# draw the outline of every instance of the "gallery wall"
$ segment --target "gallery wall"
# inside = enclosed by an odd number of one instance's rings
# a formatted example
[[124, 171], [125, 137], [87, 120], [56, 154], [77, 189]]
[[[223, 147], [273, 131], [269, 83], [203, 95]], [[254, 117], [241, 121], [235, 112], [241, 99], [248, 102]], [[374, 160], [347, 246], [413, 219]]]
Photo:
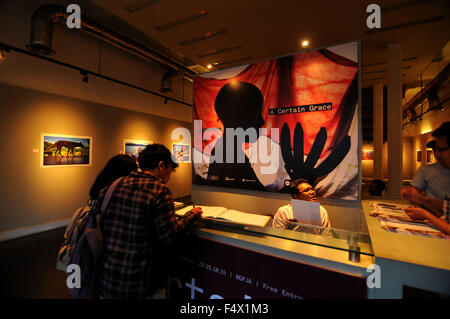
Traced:
[[[423, 115], [422, 119], [418, 119], [413, 123], [405, 125], [403, 132], [403, 180], [409, 181], [413, 178], [415, 173], [421, 166], [425, 166], [433, 163], [437, 160], [432, 155], [431, 162], [427, 162], [427, 152], [433, 153], [431, 149], [426, 147], [427, 142], [432, 139], [432, 132], [438, 128], [442, 123], [450, 119], [450, 108], [447, 108], [442, 111], [438, 110], [432, 111]], [[362, 160], [361, 162], [363, 179], [374, 177], [373, 169], [374, 161], [372, 160]], [[388, 179], [388, 164], [387, 143], [384, 143], [383, 148], [383, 178]], [[373, 144], [369, 143], [364, 143], [361, 151], [373, 150]], [[421, 152], [419, 161], [417, 151]]]
[[[403, 180], [410, 180], [414, 174], [414, 164], [411, 160], [412, 155], [413, 157], [412, 146], [412, 138], [404, 137], [403, 140]], [[369, 179], [374, 178], [374, 160], [367, 160], [362, 159], [361, 163], [362, 169], [362, 176], [365, 180], [367, 178]], [[387, 143], [384, 143], [382, 150], [383, 179], [388, 179], [388, 152]], [[362, 148], [362, 152], [369, 151], [373, 152], [374, 148], [372, 143], [365, 143]]]
[[[123, 139], [149, 140], [171, 146], [171, 131], [178, 126], [191, 129], [192, 107], [170, 101], [166, 105], [162, 98], [90, 76], [88, 83], [83, 82], [79, 72], [13, 52], [8, 52], [0, 63], [0, 119], [1, 141], [5, 152], [0, 161], [0, 176], [3, 183], [0, 193], [1, 213], [0, 232], [48, 224], [54, 221], [64, 221], [56, 225], [63, 226], [74, 210], [86, 202], [89, 188], [95, 177], [109, 158], [122, 150]], [[76, 31], [70, 32], [62, 26], [56, 26], [53, 42], [55, 53], [51, 58], [78, 66], [159, 93], [162, 76], [168, 71], [159, 65], [145, 62], [138, 58]], [[238, 190], [232, 191], [216, 188], [194, 187], [191, 193], [191, 164], [181, 164], [168, 185], [176, 197], [190, 194], [200, 204], [223, 205], [246, 211], [273, 214], [277, 208], [291, 199], [285, 194], [276, 194], [269, 196], [265, 193]], [[42, 133], [89, 136], [93, 137], [93, 167], [40, 168], [39, 160], [40, 137]], [[79, 3], [92, 16], [102, 17], [102, 13], [88, 1], [36, 1], [19, 0], [15, 1], [0, 1], [0, 17], [3, 26], [0, 30], [0, 41], [24, 49], [29, 39], [30, 22], [33, 12], [43, 4], [60, 4]], [[359, 230], [361, 218], [359, 205], [356, 201], [348, 204], [323, 200], [335, 228]], [[173, 91], [164, 94], [187, 103], [192, 104], [192, 83], [184, 78], [173, 82]], [[342, 214], [342, 206], [346, 207], [346, 213]]]
[[[192, 106], [170, 101], [165, 104], [163, 98], [92, 76], [84, 83], [78, 71], [10, 50], [0, 62], [0, 93], [2, 145], [10, 153], [0, 160], [0, 174], [3, 185], [0, 193], [1, 207], [0, 240], [44, 230], [64, 226], [76, 208], [85, 204], [91, 183], [110, 157], [122, 151], [124, 138], [129, 139], [149, 140], [171, 146], [171, 131], [177, 127], [191, 128]], [[69, 30], [61, 25], [55, 25], [53, 40], [54, 53], [51, 58], [161, 94], [161, 78], [168, 70], [157, 63], [150, 63], [75, 30]], [[0, 19], [2, 23], [0, 30], [0, 41], [25, 50], [29, 39], [31, 18], [36, 9], [45, 4], [57, 4], [65, 6], [71, 3], [81, 4], [83, 14], [96, 21], [108, 18], [107, 14], [88, 1], [45, 0], [39, 1], [18, 0], [14, 1], [0, 1]], [[40, 136], [43, 133], [89, 136], [93, 137], [93, 167], [40, 168], [39, 158]], [[175, 196], [190, 195], [191, 173], [190, 164], [181, 164], [169, 185]], [[179, 79], [172, 82], [172, 91], [163, 94], [188, 104], [192, 104], [192, 82], [185, 79]]]
[[[1, 174], [0, 201], [1, 205], [0, 214], [0, 231], [46, 223], [71, 217], [75, 209], [86, 203], [90, 186], [109, 158], [123, 151], [123, 139], [148, 140], [170, 146], [172, 142], [171, 133], [176, 127], [184, 127], [190, 129], [190, 123], [122, 109], [96, 103], [0, 84], [0, 100], [2, 104], [0, 111], [0, 127], [3, 155], [0, 159]], [[92, 137], [92, 167], [41, 167], [40, 162], [41, 133], [87, 136]], [[191, 177], [191, 164], [180, 163], [180, 166], [172, 177], [168, 185], [175, 197], [190, 195]]]
[[[12, 85], [113, 106], [122, 108], [190, 122], [192, 117], [192, 107], [190, 106], [170, 101], [165, 105], [162, 98], [157, 96], [91, 76], [88, 83], [82, 82], [82, 77], [78, 71], [61, 66], [36, 58], [11, 51], [6, 53], [4, 59], [0, 59], [0, 82]], [[182, 78], [173, 81], [171, 92], [160, 92], [162, 76], [169, 70], [157, 64], [145, 61], [135, 56], [76, 30], [69, 30], [65, 26], [56, 24], [54, 29], [53, 42], [53, 49], [55, 53], [49, 56], [50, 58], [146, 89], [159, 93], [192, 105], [192, 82]], [[82, 14], [87, 15], [94, 21], [108, 21], [107, 13], [103, 11], [88, 1], [62, 0], [36, 1], [22, 0], [0, 1], [0, 20], [2, 24], [0, 31], [0, 42], [26, 50], [30, 35], [30, 25], [32, 14], [43, 4], [57, 4], [65, 6], [71, 3], [79, 3], [82, 8]]]

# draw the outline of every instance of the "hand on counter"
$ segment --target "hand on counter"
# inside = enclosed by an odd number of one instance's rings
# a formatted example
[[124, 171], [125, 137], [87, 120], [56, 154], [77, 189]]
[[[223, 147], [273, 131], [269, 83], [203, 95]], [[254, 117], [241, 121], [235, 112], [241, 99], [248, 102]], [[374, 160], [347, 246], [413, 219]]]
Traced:
[[402, 197], [408, 200], [414, 204], [424, 207], [428, 213], [430, 213], [438, 217], [442, 216], [443, 212], [443, 201], [429, 197], [421, 193], [416, 187], [412, 186], [406, 186], [402, 188], [401, 193]]
[[418, 207], [408, 207], [403, 210], [413, 219], [426, 219], [438, 228], [443, 232], [448, 235], [450, 235], [450, 224], [443, 220], [437, 217], [428, 211], [422, 208]]
[[420, 220], [429, 219], [430, 213], [424, 209], [419, 207], [413, 207], [409, 206], [411, 207], [404, 208], [404, 210], [408, 215], [409, 217], [413, 219]]
[[414, 203], [419, 204], [419, 203], [423, 196], [418, 189], [412, 186], [406, 186], [402, 188], [401, 193], [402, 197]]
[[198, 207], [193, 208], [191, 211], [197, 216], [201, 217], [203, 212], [201, 207], [197, 206]]

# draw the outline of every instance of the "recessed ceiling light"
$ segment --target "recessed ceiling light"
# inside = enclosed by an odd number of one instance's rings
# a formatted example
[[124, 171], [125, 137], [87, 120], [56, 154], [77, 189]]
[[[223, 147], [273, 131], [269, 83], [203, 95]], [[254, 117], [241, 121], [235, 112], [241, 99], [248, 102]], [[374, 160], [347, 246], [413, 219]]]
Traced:
[[124, 8], [131, 13], [134, 13], [148, 7], [149, 6], [154, 4], [160, 0], [140, 0], [136, 1]]
[[209, 69], [211, 69], [213, 67], [212, 64], [208, 64], [207, 67]]
[[205, 17], [209, 14], [207, 11], [203, 9], [198, 12], [184, 16], [175, 20], [169, 22], [165, 24], [157, 26], [155, 28], [160, 31], [164, 31], [172, 28], [178, 26], [188, 23], [200, 18]]
[[301, 42], [301, 46], [304, 48], [309, 46], [309, 40], [304, 40]]

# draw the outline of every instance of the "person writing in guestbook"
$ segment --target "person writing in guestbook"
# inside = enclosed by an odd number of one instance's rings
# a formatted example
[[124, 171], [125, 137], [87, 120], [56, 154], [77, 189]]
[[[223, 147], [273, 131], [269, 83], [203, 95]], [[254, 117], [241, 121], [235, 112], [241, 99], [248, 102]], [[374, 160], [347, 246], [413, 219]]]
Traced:
[[[164, 146], [160, 144], [150, 144], [140, 153], [138, 159], [140, 171], [133, 171], [119, 182], [103, 215], [101, 227], [104, 239], [103, 255], [97, 271], [97, 279], [95, 289], [98, 299], [129, 299], [164, 298], [167, 281], [165, 270], [167, 259], [165, 255], [168, 245], [199, 220], [202, 214], [202, 207], [197, 207], [186, 213], [183, 217], [176, 219], [172, 193], [167, 186], [168, 181], [178, 166], [172, 159], [170, 151]], [[106, 189], [102, 189], [97, 205], [101, 205]]]

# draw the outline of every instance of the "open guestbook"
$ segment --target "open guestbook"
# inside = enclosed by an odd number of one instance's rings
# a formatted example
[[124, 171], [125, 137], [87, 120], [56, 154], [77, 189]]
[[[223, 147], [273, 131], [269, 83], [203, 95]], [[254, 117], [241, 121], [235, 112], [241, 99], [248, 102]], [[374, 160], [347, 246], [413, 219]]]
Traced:
[[[263, 227], [267, 224], [271, 217], [263, 215], [253, 214], [242, 212], [235, 210], [217, 206], [207, 206], [199, 205], [202, 209], [203, 213], [201, 218], [207, 219], [211, 219], [215, 220], [240, 224], [251, 226]], [[185, 214], [189, 211], [193, 209], [192, 205], [176, 210], [176, 215], [181, 216]]]

